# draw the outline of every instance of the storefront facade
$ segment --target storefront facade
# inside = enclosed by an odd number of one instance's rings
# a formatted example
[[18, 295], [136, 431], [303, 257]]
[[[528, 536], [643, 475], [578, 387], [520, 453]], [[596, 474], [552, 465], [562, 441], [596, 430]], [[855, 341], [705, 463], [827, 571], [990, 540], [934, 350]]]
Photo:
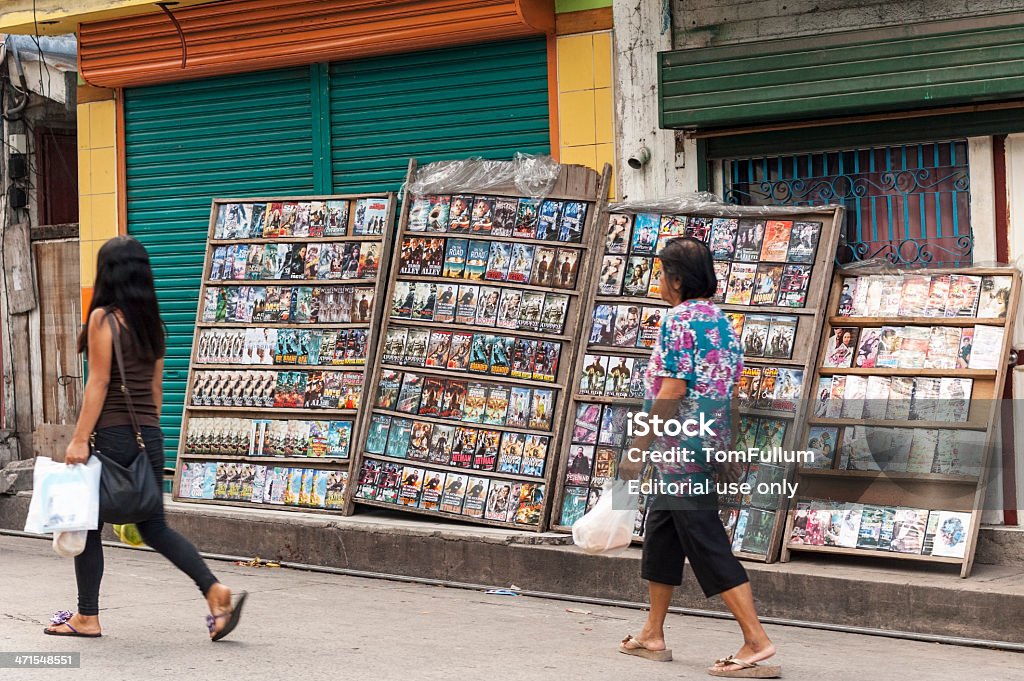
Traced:
[[[845, 242], [837, 255], [840, 261], [884, 260], [898, 267], [937, 265], [956, 266], [1016, 260], [1021, 254], [1011, 178], [1019, 150], [1021, 84], [1015, 56], [1023, 17], [981, 4], [967, 11], [914, 4], [893, 16], [871, 15], [862, 1], [864, 12], [773, 8], [770, 16], [721, 13], [702, 3], [674, 3], [673, 49], [659, 54], [658, 101], [661, 127], [675, 130], [697, 165], [686, 190], [710, 190], [739, 205], [810, 205], [834, 202], [846, 206]], [[1024, 460], [1015, 450], [1012, 429], [1004, 426], [1002, 479], [989, 487], [989, 521], [1016, 525]]]
[[213, 197], [391, 191], [400, 189], [410, 156], [422, 162], [473, 156], [509, 159], [514, 153], [551, 154], [560, 160], [598, 168], [614, 160], [611, 82], [611, 9], [608, 2], [559, 3], [513, 0], [479, 3], [432, 1], [381, 3], [316, 3], [321, 9], [261, 1], [240, 0], [176, 9], [173, 22], [160, 11], [80, 24], [81, 72], [90, 90], [109, 92], [109, 98], [79, 106], [80, 174], [96, 179], [83, 185], [83, 244], [82, 255], [83, 307], [87, 309], [96, 249], [117, 232], [138, 236], [151, 251], [164, 315], [170, 332], [164, 424], [171, 468], [181, 419], [210, 202]]

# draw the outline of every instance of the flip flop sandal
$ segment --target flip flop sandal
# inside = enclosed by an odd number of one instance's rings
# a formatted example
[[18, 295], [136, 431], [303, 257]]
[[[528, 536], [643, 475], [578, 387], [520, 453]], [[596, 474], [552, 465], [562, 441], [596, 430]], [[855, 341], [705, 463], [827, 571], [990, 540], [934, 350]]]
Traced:
[[672, 661], [672, 652], [670, 649], [660, 650], [650, 650], [646, 646], [631, 635], [627, 635], [620, 644], [618, 650], [624, 654], [631, 655], [658, 662], [667, 662]]
[[93, 638], [103, 637], [101, 633], [85, 633], [79, 632], [68, 622], [73, 616], [72, 612], [66, 610], [64, 611], [59, 611], [52, 616], [50, 622], [50, 626], [58, 626], [63, 625], [71, 629], [68, 632], [54, 631], [49, 628], [44, 628], [44, 634], [54, 636]]
[[756, 663], [750, 663], [732, 656], [715, 661], [715, 665], [736, 665], [741, 669], [731, 670], [718, 669], [714, 667], [707, 669], [709, 675], [727, 678], [743, 678], [762, 679], [777, 678], [781, 677], [781, 666], [776, 665], [770, 666], [761, 666]]
[[[219, 615], [206, 615], [206, 623], [213, 643], [222, 640], [236, 628], [240, 621], [243, 607], [247, 598], [247, 592], [242, 591], [240, 594], [234, 606], [230, 612]], [[229, 617], [228, 621], [220, 631], [216, 631], [216, 620], [225, 617]]]

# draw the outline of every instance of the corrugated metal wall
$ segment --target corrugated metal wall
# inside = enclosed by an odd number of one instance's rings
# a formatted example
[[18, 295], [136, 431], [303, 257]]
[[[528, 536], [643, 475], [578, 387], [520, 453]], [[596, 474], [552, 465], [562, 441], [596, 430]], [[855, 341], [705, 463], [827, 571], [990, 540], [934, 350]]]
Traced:
[[542, 38], [332, 64], [331, 69], [331, 119], [333, 187], [341, 192], [397, 190], [403, 181], [409, 157], [416, 157], [420, 163], [476, 155], [492, 158], [509, 159], [515, 152], [550, 153], [546, 43]]
[[169, 466], [173, 466], [177, 448], [212, 197], [312, 193], [313, 185], [312, 111], [308, 67], [287, 70], [125, 90], [128, 232], [144, 243], [152, 258], [162, 313], [169, 330], [162, 423], [167, 439], [165, 451]]
[[[311, 194], [318, 185], [340, 193], [395, 190], [400, 187], [411, 155], [423, 162], [476, 155], [506, 159], [516, 152], [549, 153], [547, 54], [543, 38], [333, 64], [330, 68], [327, 101], [318, 100], [323, 89], [315, 70], [307, 67], [126, 90], [125, 112], [129, 232], [144, 243], [152, 255], [163, 314], [170, 331], [163, 420], [169, 467], [175, 461], [211, 201], [213, 197]], [[315, 142], [314, 110], [326, 113], [330, 107], [329, 150], [314, 148], [328, 140]], [[330, 165], [314, 162], [321, 152], [330, 156]]]

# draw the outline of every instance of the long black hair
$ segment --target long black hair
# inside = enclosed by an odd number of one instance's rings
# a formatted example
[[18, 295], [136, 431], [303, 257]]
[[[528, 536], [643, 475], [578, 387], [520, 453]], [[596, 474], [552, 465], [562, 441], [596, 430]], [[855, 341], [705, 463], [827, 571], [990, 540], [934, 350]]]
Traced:
[[[141, 242], [129, 236], [118, 236], [106, 242], [98, 251], [92, 301], [89, 307], [87, 320], [94, 310], [103, 309], [109, 312], [120, 311], [128, 331], [132, 335], [137, 351], [144, 361], [155, 361], [164, 356], [166, 348], [166, 328], [160, 316], [153, 275], [148, 254]], [[78, 339], [78, 351], [88, 354], [88, 320]]]
[[711, 298], [717, 293], [717, 280], [712, 255], [707, 245], [694, 237], [679, 237], [670, 239], [659, 255], [663, 270], [663, 281], [674, 288], [678, 286], [682, 301], [697, 298]]

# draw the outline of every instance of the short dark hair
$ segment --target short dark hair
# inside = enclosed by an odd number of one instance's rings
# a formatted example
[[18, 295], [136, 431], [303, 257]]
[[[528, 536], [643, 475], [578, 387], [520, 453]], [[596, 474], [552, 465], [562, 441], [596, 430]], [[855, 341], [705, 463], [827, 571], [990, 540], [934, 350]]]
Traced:
[[694, 237], [678, 237], [669, 240], [659, 254], [663, 271], [663, 285], [674, 280], [679, 281], [680, 293], [683, 301], [698, 298], [711, 298], [717, 293], [717, 278], [711, 253], [707, 245]]

